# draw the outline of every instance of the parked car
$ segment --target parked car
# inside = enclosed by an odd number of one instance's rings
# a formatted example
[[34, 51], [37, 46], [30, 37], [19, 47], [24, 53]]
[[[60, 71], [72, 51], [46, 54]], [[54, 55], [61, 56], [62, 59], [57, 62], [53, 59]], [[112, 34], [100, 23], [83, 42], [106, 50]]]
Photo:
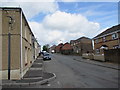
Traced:
[[51, 60], [51, 57], [49, 53], [44, 53], [43, 58], [43, 60]]
[[42, 51], [41, 54], [44, 55], [44, 53], [48, 53], [46, 51]]

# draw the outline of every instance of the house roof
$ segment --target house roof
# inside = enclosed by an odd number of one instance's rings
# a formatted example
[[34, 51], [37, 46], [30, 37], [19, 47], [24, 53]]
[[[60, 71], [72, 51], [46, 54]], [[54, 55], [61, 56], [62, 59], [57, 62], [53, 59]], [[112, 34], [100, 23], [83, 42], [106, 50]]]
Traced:
[[62, 50], [71, 50], [72, 48], [70, 44], [69, 43], [65, 43], [62, 48]]
[[55, 49], [56, 45], [54, 45], [49, 48], [51, 49]]
[[87, 39], [91, 39], [89, 38], [84, 36], [79, 38], [76, 40], [80, 39], [84, 39], [83, 38]]
[[109, 28], [101, 33], [94, 37], [93, 39], [107, 34], [120, 30], [120, 24], [115, 26], [114, 26], [110, 28]]
[[70, 43], [76, 42], [81, 40], [82, 39], [87, 39], [92, 40], [89, 38], [84, 36], [82, 37], [81, 37], [75, 40], [71, 40]]
[[75, 42], [75, 40], [71, 40], [70, 43], [71, 44]]
[[56, 45], [56, 49], [60, 49], [63, 45], [63, 43], [60, 43], [57, 47]]

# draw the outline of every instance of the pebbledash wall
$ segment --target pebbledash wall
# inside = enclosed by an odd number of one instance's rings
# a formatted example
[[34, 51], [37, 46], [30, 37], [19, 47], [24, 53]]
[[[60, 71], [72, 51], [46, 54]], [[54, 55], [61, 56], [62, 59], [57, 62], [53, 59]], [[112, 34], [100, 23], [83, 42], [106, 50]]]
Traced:
[[[38, 55], [38, 51], [37, 53], [34, 53], [39, 45], [35, 39], [34, 35], [33, 34], [23, 13], [21, 8], [0, 8], [0, 13], [3, 15], [0, 18], [0, 19], [2, 23], [0, 23], [2, 26], [2, 32], [0, 32], [0, 38], [2, 42], [2, 50], [0, 50], [0, 56], [2, 56], [2, 69], [0, 69], [0, 75], [2, 75], [2, 79], [7, 79], [8, 77], [8, 30], [10, 30], [11, 36], [11, 79], [21, 79], [28, 70], [29, 68], [37, 57], [33, 57]], [[12, 30], [9, 25], [10, 18], [7, 17], [10, 16], [14, 19], [12, 26]], [[37, 45], [35, 44], [32, 43], [37, 43]], [[35, 45], [37, 46], [34, 46]]]

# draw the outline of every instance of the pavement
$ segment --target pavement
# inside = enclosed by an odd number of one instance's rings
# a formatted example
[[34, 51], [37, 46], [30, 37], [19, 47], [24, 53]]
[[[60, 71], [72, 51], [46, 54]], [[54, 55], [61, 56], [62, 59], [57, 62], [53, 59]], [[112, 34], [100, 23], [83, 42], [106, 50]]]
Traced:
[[36, 85], [39, 84], [40, 85], [50, 81], [56, 78], [56, 75], [53, 73], [51, 73], [44, 71], [44, 63], [41, 57], [38, 57], [34, 62], [27, 72], [24, 76], [23, 79], [19, 80], [2, 80], [2, 88], [8, 88], [12, 87], [10, 88], [14, 87], [12, 88], [17, 87], [24, 87], [32, 85]]
[[72, 59], [80, 62], [83, 62], [93, 64], [99, 66], [105, 67], [113, 69], [120, 70], [120, 64], [109, 62], [100, 61], [96, 60], [85, 59], [80, 56], [73, 56], [70, 58], [74, 58]]
[[[96, 60], [87, 59], [80, 57], [82, 56], [76, 55], [63, 55], [64, 56], [68, 56], [72, 59], [77, 61], [91, 64], [99, 66], [113, 69], [120, 70], [120, 64], [111, 62], [108, 62]], [[55, 54], [57, 55], [61, 55], [62, 54]]]

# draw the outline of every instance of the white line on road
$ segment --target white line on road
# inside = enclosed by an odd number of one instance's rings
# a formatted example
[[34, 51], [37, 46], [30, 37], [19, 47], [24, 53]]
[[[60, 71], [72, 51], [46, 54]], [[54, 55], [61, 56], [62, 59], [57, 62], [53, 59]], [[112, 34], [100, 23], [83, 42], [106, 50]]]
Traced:
[[51, 84], [46, 85], [49, 86], [51, 86]]
[[60, 82], [58, 81], [57, 82], [60, 86]]

